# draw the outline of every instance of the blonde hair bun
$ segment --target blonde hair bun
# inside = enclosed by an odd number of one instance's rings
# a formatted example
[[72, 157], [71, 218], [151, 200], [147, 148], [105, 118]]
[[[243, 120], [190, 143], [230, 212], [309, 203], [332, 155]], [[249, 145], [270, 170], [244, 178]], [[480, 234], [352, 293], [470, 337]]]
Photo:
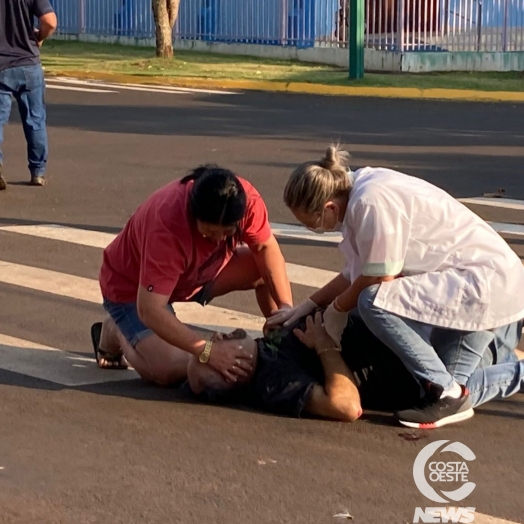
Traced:
[[353, 181], [348, 174], [349, 152], [341, 151], [338, 146], [330, 145], [327, 149], [324, 157], [319, 161], [308, 161], [298, 166], [291, 175], [284, 190], [284, 202], [290, 209], [299, 209], [307, 213], [319, 212], [330, 199], [347, 196], [351, 190]]
[[327, 149], [325, 155], [320, 162], [320, 166], [326, 169], [331, 170], [336, 170], [348, 167], [349, 158], [350, 156], [348, 152], [340, 150], [340, 146], [331, 144]]

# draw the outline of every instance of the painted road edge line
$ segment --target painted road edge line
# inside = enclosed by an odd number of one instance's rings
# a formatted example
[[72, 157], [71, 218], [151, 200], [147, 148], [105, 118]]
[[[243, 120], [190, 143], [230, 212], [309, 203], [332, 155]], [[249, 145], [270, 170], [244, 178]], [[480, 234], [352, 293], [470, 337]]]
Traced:
[[45, 70], [47, 75], [86, 80], [93, 79], [116, 83], [133, 83], [142, 85], [158, 85], [192, 88], [211, 88], [295, 93], [316, 95], [416, 99], [445, 100], [478, 101], [524, 102], [524, 92], [498, 91], [483, 91], [433, 88], [432, 89], [383, 87], [362, 87], [338, 86], [293, 82], [274, 82], [268, 81], [216, 79], [204, 77], [171, 77], [167, 79], [163, 77], [148, 77], [146, 84], [142, 77], [135, 75], [115, 74], [96, 72], [52, 70], [48, 65]]

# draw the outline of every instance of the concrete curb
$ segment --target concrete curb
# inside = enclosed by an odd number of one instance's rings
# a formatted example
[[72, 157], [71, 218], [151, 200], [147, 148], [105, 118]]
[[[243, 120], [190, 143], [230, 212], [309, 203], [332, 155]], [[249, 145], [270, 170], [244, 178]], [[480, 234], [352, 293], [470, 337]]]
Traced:
[[190, 88], [217, 89], [296, 93], [303, 94], [338, 96], [367, 97], [409, 99], [446, 100], [481, 102], [485, 101], [496, 102], [524, 102], [524, 92], [496, 91], [484, 91], [449, 89], [428, 89], [384, 87], [361, 87], [337, 86], [292, 82], [291, 83], [266, 81], [218, 79], [195, 77], [171, 77], [153, 76], [149, 77], [125, 74], [82, 71], [54, 71], [46, 71], [47, 76], [55, 77], [59, 76], [64, 77], [120, 83], [137, 83], [147, 85], [153, 85], [174, 86]]

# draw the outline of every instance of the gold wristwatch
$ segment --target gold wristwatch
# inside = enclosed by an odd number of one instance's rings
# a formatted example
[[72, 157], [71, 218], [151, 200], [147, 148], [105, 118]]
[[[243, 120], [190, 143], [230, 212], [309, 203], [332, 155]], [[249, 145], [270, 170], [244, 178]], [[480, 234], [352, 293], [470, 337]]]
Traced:
[[211, 341], [207, 341], [204, 349], [200, 354], [198, 358], [199, 362], [205, 364], [209, 362], [211, 350], [213, 342]]

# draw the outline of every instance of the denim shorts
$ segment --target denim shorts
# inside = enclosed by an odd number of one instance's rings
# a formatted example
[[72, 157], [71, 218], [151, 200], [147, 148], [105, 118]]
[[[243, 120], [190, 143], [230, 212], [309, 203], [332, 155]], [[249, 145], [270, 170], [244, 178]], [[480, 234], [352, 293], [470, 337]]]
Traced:
[[[109, 300], [104, 297], [103, 302], [103, 306], [105, 310], [111, 317], [132, 347], [136, 347], [138, 342], [152, 335], [153, 331], [144, 324], [139, 318], [136, 302], [126, 303], [116, 303]], [[206, 285], [189, 300], [195, 302], [204, 306], [210, 302], [210, 292], [211, 284]], [[165, 307], [174, 314], [176, 314], [172, 305], [170, 303]]]

